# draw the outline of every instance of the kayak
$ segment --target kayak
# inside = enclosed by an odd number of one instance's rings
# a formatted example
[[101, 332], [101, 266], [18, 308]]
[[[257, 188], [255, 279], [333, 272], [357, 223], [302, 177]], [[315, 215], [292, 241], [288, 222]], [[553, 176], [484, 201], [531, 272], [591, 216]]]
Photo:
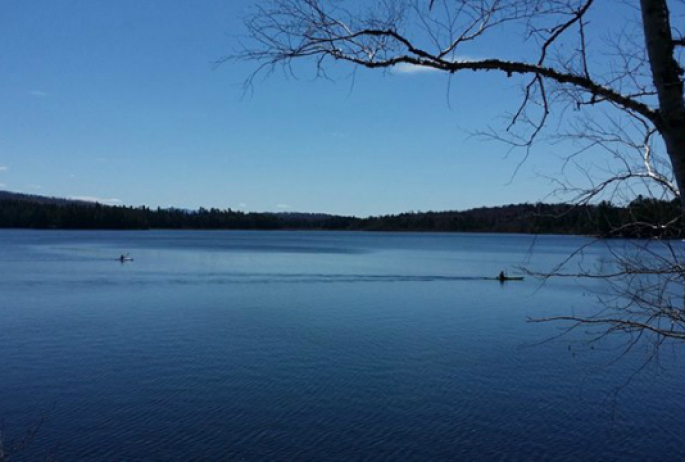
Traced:
[[524, 277], [520, 276], [514, 276], [508, 277], [500, 277], [494, 278], [497, 280], [501, 282], [510, 281], [523, 281], [524, 279]]

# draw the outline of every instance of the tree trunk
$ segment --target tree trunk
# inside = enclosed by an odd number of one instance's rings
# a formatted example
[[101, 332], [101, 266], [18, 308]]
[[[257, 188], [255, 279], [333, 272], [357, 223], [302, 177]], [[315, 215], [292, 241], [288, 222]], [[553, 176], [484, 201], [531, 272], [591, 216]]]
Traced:
[[[667, 0], [640, 0], [646, 46], [653, 79], [659, 102], [659, 117], [657, 128], [664, 139], [669, 157], [671, 161], [678, 190], [682, 192], [685, 185], [685, 102], [683, 98], [683, 70], [675, 59], [675, 45], [671, 30]], [[681, 206], [685, 215], [685, 195], [680, 194]]]

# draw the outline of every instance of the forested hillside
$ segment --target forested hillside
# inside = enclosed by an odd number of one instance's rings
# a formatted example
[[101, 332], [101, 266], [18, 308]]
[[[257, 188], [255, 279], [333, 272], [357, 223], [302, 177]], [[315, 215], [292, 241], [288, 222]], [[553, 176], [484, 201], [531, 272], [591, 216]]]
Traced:
[[677, 202], [667, 202], [639, 197], [626, 207], [618, 207], [606, 202], [595, 205], [580, 206], [565, 204], [525, 204], [478, 208], [465, 211], [417, 212], [362, 218], [321, 214], [293, 213], [248, 213], [227, 209], [201, 209], [194, 211], [141, 207], [111, 206], [59, 199], [3, 193], [0, 197], [0, 228], [67, 229], [247, 229], [266, 230], [289, 229], [426, 232], [472, 232], [594, 235], [612, 237], [682, 237], [682, 227], [672, 225], [679, 222], [679, 207]]

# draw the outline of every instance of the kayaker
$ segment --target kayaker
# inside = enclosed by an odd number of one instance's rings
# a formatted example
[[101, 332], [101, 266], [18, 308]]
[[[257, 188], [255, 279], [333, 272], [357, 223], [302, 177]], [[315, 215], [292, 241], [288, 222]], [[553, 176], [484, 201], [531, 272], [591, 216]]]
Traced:
[[502, 281], [506, 279], [506, 275], [505, 275], [504, 271], [500, 271], [499, 276], [498, 274], [498, 278], [501, 282]]

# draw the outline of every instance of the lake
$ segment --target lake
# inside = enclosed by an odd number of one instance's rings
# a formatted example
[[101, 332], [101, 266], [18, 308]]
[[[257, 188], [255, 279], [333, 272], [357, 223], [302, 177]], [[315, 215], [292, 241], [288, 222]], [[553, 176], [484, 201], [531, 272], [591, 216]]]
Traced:
[[[635, 375], [651, 351], [642, 346], [623, 356], [621, 337], [591, 344], [581, 330], [551, 342], [563, 325], [527, 323], [528, 317], [585, 312], [598, 307], [593, 293], [603, 291], [602, 282], [571, 279], [498, 283], [490, 279], [506, 268], [513, 275], [521, 265], [536, 269], [549, 269], [589, 240], [581, 237], [504, 235], [311, 232], [186, 231], [114, 232], [0, 230], [0, 416], [6, 440], [19, 436], [47, 413], [47, 419], [22, 457], [33, 461], [57, 447], [58, 460], [683, 460], [685, 456], [685, 368], [678, 344], [664, 347], [658, 360]], [[584, 252], [585, 263], [604, 262], [609, 252], [598, 245]], [[116, 258], [127, 252], [135, 261], [121, 264]]]

